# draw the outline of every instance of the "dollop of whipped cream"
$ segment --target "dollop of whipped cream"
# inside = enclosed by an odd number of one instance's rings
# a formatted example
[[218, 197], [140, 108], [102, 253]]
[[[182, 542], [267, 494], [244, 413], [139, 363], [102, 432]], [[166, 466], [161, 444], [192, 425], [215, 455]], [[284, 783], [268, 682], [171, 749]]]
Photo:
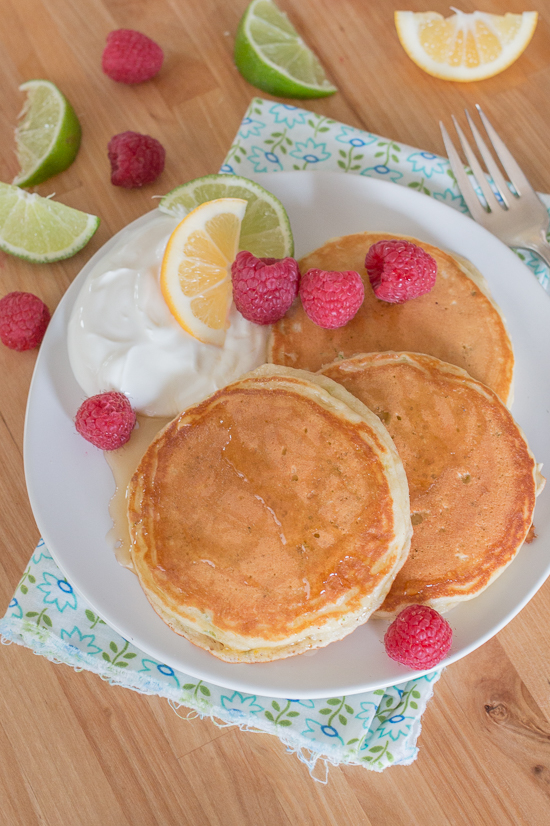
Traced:
[[172, 315], [162, 295], [160, 287], [160, 269], [166, 244], [179, 219], [153, 212], [146, 223], [123, 231], [118, 243], [102, 255], [87, 277], [76, 300], [68, 326], [68, 349], [70, 362], [75, 378], [87, 396], [111, 390], [123, 392], [138, 412], [148, 416], [172, 417], [265, 362], [269, 328], [249, 322], [233, 307], [230, 312], [230, 324], [223, 347], [202, 343], [184, 331]]

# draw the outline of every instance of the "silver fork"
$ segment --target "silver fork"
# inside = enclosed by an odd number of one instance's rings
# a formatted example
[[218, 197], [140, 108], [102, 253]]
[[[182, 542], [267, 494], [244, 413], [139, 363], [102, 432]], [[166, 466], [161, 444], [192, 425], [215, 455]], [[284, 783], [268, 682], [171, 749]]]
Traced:
[[545, 237], [550, 223], [548, 211], [480, 107], [476, 105], [479, 115], [498, 158], [507, 174], [516, 194], [511, 191], [491, 152], [472, 119], [466, 110], [466, 116], [476, 144], [502, 202], [496, 196], [483, 170], [464, 133], [453, 115], [453, 122], [465, 155], [476, 182], [483, 193], [487, 206], [482, 204], [443, 123], [439, 122], [450, 165], [459, 188], [473, 219], [509, 246], [535, 251], [550, 267], [550, 245]]

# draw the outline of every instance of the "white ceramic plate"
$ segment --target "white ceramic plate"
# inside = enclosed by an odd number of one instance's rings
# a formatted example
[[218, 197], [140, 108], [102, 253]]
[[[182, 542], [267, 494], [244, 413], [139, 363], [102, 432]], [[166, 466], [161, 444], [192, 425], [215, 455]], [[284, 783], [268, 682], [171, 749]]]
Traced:
[[[124, 229], [90, 260], [68, 290], [52, 320], [39, 353], [28, 402], [25, 436], [25, 468], [30, 501], [40, 530], [54, 558], [72, 584], [107, 623], [150, 656], [190, 675], [232, 689], [278, 697], [313, 698], [356, 693], [406, 681], [413, 672], [387, 658], [382, 641], [387, 622], [373, 619], [340, 642], [311, 653], [267, 664], [226, 664], [173, 633], [151, 609], [134, 575], [119, 565], [104, 538], [111, 525], [107, 507], [115, 485], [102, 452], [89, 445], [74, 431], [73, 418], [84, 396], [74, 379], [69, 365], [66, 342], [67, 323], [81, 284], [100, 257], [124, 237]], [[429, 197], [391, 183], [356, 176], [333, 173], [284, 172], [259, 175], [256, 179], [280, 198], [289, 212], [299, 258], [332, 237], [365, 230], [403, 233], [460, 253], [470, 259], [482, 272], [507, 319], [516, 355], [516, 371], [514, 415], [524, 430], [537, 460], [550, 469], [550, 372], [547, 367], [550, 350], [550, 300], [534, 276], [506, 246], [467, 217]], [[489, 589], [476, 599], [462, 604], [447, 616], [455, 632], [451, 654], [441, 665], [457, 661], [493, 636], [519, 612], [550, 573], [550, 498], [548, 489], [539, 497], [535, 517], [537, 539], [521, 551], [515, 561]], [[155, 213], [151, 212], [129, 226], [145, 226]]]

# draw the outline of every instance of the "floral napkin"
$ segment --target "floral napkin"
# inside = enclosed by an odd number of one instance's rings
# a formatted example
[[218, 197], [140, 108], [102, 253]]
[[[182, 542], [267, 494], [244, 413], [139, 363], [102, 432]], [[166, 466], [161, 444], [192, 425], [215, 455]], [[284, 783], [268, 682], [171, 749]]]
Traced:
[[[391, 765], [408, 765], [415, 759], [423, 712], [440, 675], [439, 671], [385, 689], [348, 696], [329, 697], [319, 700], [275, 699], [227, 689], [188, 676], [155, 659], [128, 642], [105, 623], [67, 581], [41, 539], [0, 624], [1, 640], [24, 645], [53, 661], [92, 671], [111, 683], [144, 693], [165, 696], [175, 708], [184, 707], [189, 713], [245, 729], [274, 734], [312, 770], [317, 762], [360, 765], [379, 772]], [[303, 169], [323, 169], [384, 179], [418, 190], [467, 213], [448, 164], [442, 157], [363, 131], [291, 105], [255, 98], [251, 103], [220, 171], [241, 174]], [[519, 255], [544, 285], [548, 287], [549, 271], [534, 254], [522, 251]], [[541, 196], [549, 207], [550, 196]]]

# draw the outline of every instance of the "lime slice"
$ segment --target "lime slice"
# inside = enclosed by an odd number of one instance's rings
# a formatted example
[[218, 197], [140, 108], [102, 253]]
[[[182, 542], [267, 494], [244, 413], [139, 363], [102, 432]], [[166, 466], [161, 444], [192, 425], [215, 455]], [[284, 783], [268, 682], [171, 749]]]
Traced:
[[324, 71], [317, 57], [304, 43], [284, 13], [279, 10], [271, 0], [252, 0], [240, 22], [235, 40], [234, 58], [237, 67], [245, 79], [258, 88], [277, 96], [293, 98], [318, 98], [334, 94], [337, 90], [327, 79]]
[[19, 186], [31, 187], [39, 184], [64, 170], [73, 162], [79, 149], [81, 137], [81, 127], [75, 112], [66, 98], [53, 83], [45, 80], [30, 80], [20, 86], [20, 90], [28, 94], [19, 117], [20, 121], [15, 131], [16, 153], [21, 169], [13, 183]]
[[90, 239], [99, 225], [99, 218], [82, 212], [36, 194], [31, 194], [16, 186], [0, 183], [0, 249], [8, 253], [35, 263], [46, 263], [69, 258], [81, 249]]
[[293, 255], [294, 247], [292, 233], [288, 216], [281, 202], [272, 194], [258, 184], [246, 178], [230, 174], [214, 174], [192, 180], [172, 190], [160, 200], [159, 208], [162, 212], [182, 218], [202, 203], [223, 198], [245, 199], [248, 203], [242, 224], [238, 250], [246, 250], [258, 257], [267, 257], [282, 258]]

